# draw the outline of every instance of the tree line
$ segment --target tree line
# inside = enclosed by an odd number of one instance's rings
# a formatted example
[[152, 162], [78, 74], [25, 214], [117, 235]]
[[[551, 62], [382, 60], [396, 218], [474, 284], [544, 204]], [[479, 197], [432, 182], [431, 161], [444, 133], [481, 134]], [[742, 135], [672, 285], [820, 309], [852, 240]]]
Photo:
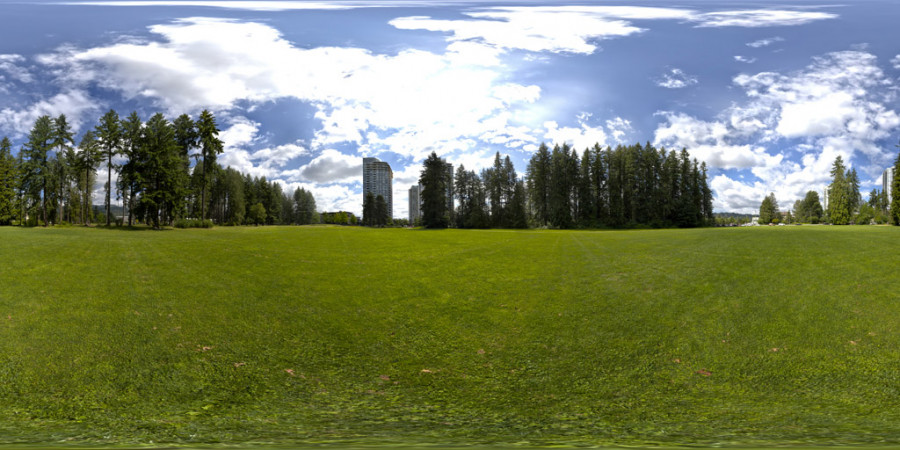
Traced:
[[[530, 160], [523, 178], [518, 176], [508, 156], [501, 158], [498, 151], [493, 166], [485, 169], [479, 174], [459, 166], [452, 178], [446, 175], [446, 163], [433, 152], [424, 162], [420, 178], [422, 189], [422, 225], [431, 228], [454, 226], [461, 228], [524, 228], [528, 227], [575, 228], [651, 226], [656, 227], [694, 227], [712, 225], [714, 221], [711, 190], [708, 185], [706, 164], [691, 158], [687, 150], [671, 151], [656, 148], [649, 143], [602, 148], [598, 143], [580, 153], [565, 144], [554, 146], [552, 150], [543, 142]], [[450, 191], [457, 204], [447, 200]]]
[[[106, 225], [143, 223], [155, 227], [193, 221], [203, 224], [306, 224], [320, 221], [312, 192], [299, 188], [291, 193], [283, 191], [281, 185], [219, 165], [216, 158], [224, 149], [213, 114], [204, 109], [195, 120], [185, 113], [171, 122], [159, 112], [144, 122], [135, 111], [123, 119], [112, 109], [100, 118], [96, 126], [83, 134], [78, 144], [65, 115], [54, 118], [42, 116], [36, 120], [17, 156], [12, 156], [12, 144], [6, 136], [0, 142], [0, 225], [21, 224], [46, 226], [65, 222], [89, 225], [94, 221], [93, 193], [99, 167], [105, 166], [107, 174], [103, 189], [105, 214], [100, 215]], [[115, 220], [111, 211], [113, 199], [122, 201], [123, 218]]]
[[[762, 224], [779, 223], [828, 223], [836, 225], [859, 224], [859, 225], [892, 223], [896, 225], [900, 224], [900, 202], [895, 201], [900, 191], [900, 185], [895, 177], [891, 189], [894, 202], [890, 203], [886, 192], [874, 189], [868, 194], [868, 199], [864, 199], [860, 191], [860, 181], [855, 168], [847, 168], [841, 156], [837, 156], [830, 171], [832, 180], [825, 191], [826, 199], [824, 207], [817, 191], [808, 191], [803, 199], [795, 201], [793, 211], [789, 210], [782, 214], [779, 210], [775, 194], [771, 193], [761, 202], [758, 223]], [[900, 165], [900, 154], [895, 164], [895, 174]]]

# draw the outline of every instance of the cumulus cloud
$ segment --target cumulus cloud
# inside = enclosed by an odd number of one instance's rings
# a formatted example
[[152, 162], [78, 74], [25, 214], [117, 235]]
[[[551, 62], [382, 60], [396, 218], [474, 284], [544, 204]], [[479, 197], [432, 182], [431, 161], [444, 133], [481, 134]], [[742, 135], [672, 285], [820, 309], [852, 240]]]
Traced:
[[[775, 192], [780, 201], [792, 202], [811, 190], [819, 190], [828, 183], [830, 166], [838, 155], [859, 169], [863, 177], [875, 178], [894, 156], [880, 144], [900, 127], [900, 116], [888, 107], [892, 82], [878, 66], [875, 56], [861, 51], [832, 52], [816, 58], [803, 70], [785, 74], [770, 72], [740, 75], [734, 78], [734, 85], [744, 90], [748, 101], [726, 108], [715, 120], [705, 121], [682, 113], [660, 112], [665, 121], [655, 131], [655, 142], [660, 145], [689, 148], [691, 153], [716, 168], [745, 171], [749, 181], [731, 178], [725, 174], [716, 175], [718, 209], [748, 211], [749, 194], [757, 204], [768, 191]], [[798, 158], [785, 158], [785, 150], [799, 154]]]
[[346, 155], [334, 149], [326, 149], [315, 158], [307, 164], [301, 167], [298, 172], [302, 179], [319, 183], [336, 183], [360, 180], [362, 175], [362, 158], [354, 156]]
[[896, 55], [891, 61], [892, 64], [894, 68], [900, 70], [900, 54]]
[[685, 73], [680, 69], [674, 68], [663, 74], [663, 76], [655, 81], [657, 86], [670, 89], [677, 89], [684, 88], [691, 85], [697, 84], [698, 80], [694, 77]]
[[70, 125], [76, 131], [100, 112], [99, 104], [86, 92], [78, 89], [71, 89], [23, 107], [17, 108], [7, 107], [0, 110], [0, 129], [7, 130], [14, 136], [18, 137], [26, 135], [31, 129], [38, 117], [45, 115], [53, 117], [65, 114]]
[[[361, 48], [324, 47], [309, 49], [298, 48], [283, 38], [279, 31], [266, 24], [209, 18], [189, 18], [148, 28], [158, 39], [132, 39], [105, 46], [86, 49], [66, 48], [40, 57], [38, 61], [62, 78], [77, 72], [79, 79], [64, 79], [67, 84], [90, 86], [94, 85], [121, 92], [126, 99], [149, 99], [173, 115], [208, 108], [217, 111], [230, 111], [240, 102], [258, 104], [290, 97], [313, 105], [321, 125], [309, 146], [314, 151], [344, 142], [354, 143], [366, 152], [388, 151], [419, 158], [433, 150], [452, 151], [475, 147], [477, 137], [493, 132], [509, 137], [509, 146], [526, 145], [527, 133], [516, 121], [516, 110], [538, 101], [541, 90], [536, 86], [511, 83], [497, 48], [474, 42], [455, 42], [443, 54], [409, 49], [393, 55], [380, 55]], [[255, 156], [237, 148], [226, 160], [247, 168]]]
[[556, 121], [548, 121], [544, 123], [545, 132], [544, 137], [552, 143], [561, 145], [565, 143], [579, 152], [596, 144], [604, 147], [607, 143], [607, 136], [602, 126], [596, 127], [588, 125], [589, 115], [583, 114], [579, 119], [579, 127], [560, 127]]
[[633, 131], [633, 128], [630, 121], [617, 116], [616, 118], [607, 120], [606, 123], [606, 127], [613, 140], [616, 142], [622, 142], [625, 135]]
[[740, 55], [735, 55], [734, 58], [735, 61], [741, 62], [749, 64], [756, 62], [756, 58], [742, 56]]

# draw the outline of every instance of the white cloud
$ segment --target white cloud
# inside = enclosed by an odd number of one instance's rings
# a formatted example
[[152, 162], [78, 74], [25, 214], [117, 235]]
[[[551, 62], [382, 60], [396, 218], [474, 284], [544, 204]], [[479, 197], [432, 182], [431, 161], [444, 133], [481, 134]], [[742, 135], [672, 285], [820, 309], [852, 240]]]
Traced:
[[726, 11], [706, 13], [698, 15], [695, 20], [699, 22], [698, 27], [761, 27], [802, 25], [813, 21], [838, 18], [836, 14], [820, 12], [783, 10], [740, 10], [736, 11]]
[[20, 66], [20, 63], [24, 62], [25, 58], [21, 55], [15, 54], [0, 54], [0, 72], [5, 72], [13, 79], [23, 83], [30, 83], [34, 81], [32, 74], [27, 69]]
[[760, 48], [765, 47], [771, 45], [775, 43], [784, 41], [784, 38], [776, 36], [776, 37], [767, 38], [747, 43], [746, 46], [754, 48]]
[[[517, 120], [518, 111], [538, 101], [541, 92], [538, 86], [509, 83], [508, 68], [502, 64], [498, 48], [474, 42], [455, 42], [442, 54], [409, 49], [393, 55], [378, 55], [364, 49], [326, 47], [301, 50], [285, 40], [277, 30], [265, 24], [218, 19], [192, 18], [150, 27], [150, 31], [162, 39], [129, 41], [83, 50], [68, 48], [40, 57], [40, 62], [60, 75], [78, 73], [79, 79], [65, 81], [72, 84], [96, 85], [121, 92], [126, 99], [149, 98], [173, 115], [208, 108], [217, 111], [229, 111], [240, 101], [249, 101], [251, 105], [291, 97], [312, 104], [322, 125], [309, 146], [313, 151], [343, 142], [355, 143], [366, 153], [386, 151], [419, 158], [434, 150], [445, 152], [473, 148], [478, 137], [492, 131], [509, 137], [509, 145], [527, 146], [529, 137]], [[239, 147], [224, 159], [240, 167], [249, 168], [254, 156]]]
[[37, 118], [44, 115], [54, 117], [65, 114], [74, 131], [78, 131], [86, 122], [95, 119], [89, 116], [98, 114], [100, 110], [99, 105], [83, 90], [72, 89], [38, 101], [26, 107], [14, 109], [7, 107], [0, 110], [0, 129], [7, 130], [15, 136], [24, 136], [29, 132]]
[[[787, 206], [810, 190], [820, 190], [828, 184], [831, 165], [838, 154], [858, 169], [861, 176], [875, 178], [894, 157], [893, 149], [880, 145], [900, 127], [900, 116], [889, 107], [893, 82], [881, 71], [873, 54], [857, 51], [843, 51], [817, 57], [803, 70], [785, 74], [769, 72], [734, 77], [734, 85], [746, 91], [747, 103], [733, 105], [722, 112], [716, 120], [704, 121], [685, 114], [667, 112], [659, 114], [666, 119], [656, 130], [655, 142], [666, 146], [687, 147], [692, 154], [715, 168], [745, 170], [749, 181], [737, 180], [718, 173], [713, 184], [717, 198], [716, 209], [749, 212], [747, 208], [755, 207], [769, 191]], [[785, 158], [785, 152], [797, 153], [800, 157]]]
[[735, 55], [734, 58], [735, 61], [741, 62], [749, 64], [756, 62], [756, 58], [742, 56], [740, 55]]
[[896, 55], [891, 61], [892, 64], [894, 68], [900, 70], [900, 54]]
[[544, 137], [552, 143], [561, 145], [565, 143], [580, 153], [584, 148], [593, 147], [595, 143], [601, 146], [605, 146], [607, 142], [607, 136], [602, 127], [595, 127], [589, 126], [586, 122], [587, 117], [583, 116], [579, 121], [579, 127], [560, 127], [556, 121], [548, 121], [544, 123], [545, 132]]
[[323, 184], [336, 183], [341, 183], [361, 180], [362, 174], [362, 157], [346, 155], [334, 149], [326, 149], [315, 158], [307, 164], [301, 167], [297, 171], [301, 179]]
[[680, 69], [674, 68], [663, 74], [663, 76], [655, 81], [657, 86], [672, 89], [678, 89], [697, 84], [698, 80], [694, 77], [685, 73]]
[[[349, 2], [283, 1], [222, 1], [202, 0], [198, 1], [184, 0], [151, 0], [149, 1], [95, 1], [73, 2], [61, 2], [56, 4], [65, 5], [112, 6], [134, 7], [159, 6], [174, 7], [172, 6], [202, 7], [264, 11], [315, 10], [333, 10], [372, 7], [394, 6], [404, 4], [404, 2]], [[407, 5], [413, 2], [405, 2]]]
[[445, 20], [419, 16], [394, 19], [389, 23], [399, 29], [414, 29], [446, 32], [451, 34], [450, 39], [454, 41], [478, 40], [494, 47], [505, 49], [521, 49], [535, 52], [550, 51], [589, 54], [594, 52], [598, 47], [591, 41], [604, 38], [626, 36], [643, 31], [622, 20], [614, 20], [601, 16], [563, 10], [537, 10], [529, 8], [519, 8], [466, 13], [475, 20]]
[[627, 134], [633, 131], [633, 128], [630, 121], [617, 116], [616, 118], [612, 119], [606, 121], [606, 127], [614, 142], [622, 142], [623, 137]]

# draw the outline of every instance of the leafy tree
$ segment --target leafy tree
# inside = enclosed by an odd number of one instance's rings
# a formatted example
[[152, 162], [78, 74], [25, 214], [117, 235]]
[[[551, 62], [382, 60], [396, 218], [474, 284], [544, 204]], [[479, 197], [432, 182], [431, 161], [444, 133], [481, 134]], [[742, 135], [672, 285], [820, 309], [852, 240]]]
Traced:
[[265, 222], [266, 216], [266, 212], [265, 208], [262, 203], [257, 203], [250, 207], [250, 211], [249, 220], [257, 226]]
[[774, 193], [770, 193], [770, 195], [765, 197], [761, 204], [759, 214], [759, 224], [767, 224], [776, 222], [779, 218], [780, 214], [779, 213], [777, 201], [775, 198]]
[[123, 133], [118, 115], [114, 110], [110, 110], [100, 118], [100, 122], [95, 129], [95, 133], [100, 143], [100, 149], [107, 162], [107, 176], [105, 203], [106, 209], [106, 225], [109, 226], [111, 222], [111, 192], [113, 165], [113, 158], [122, 151], [123, 139]]
[[0, 225], [7, 225], [11, 224], [13, 220], [17, 219], [16, 196], [16, 188], [19, 184], [18, 169], [15, 158], [11, 155], [11, 142], [6, 136], [0, 142]]
[[447, 191], [446, 163], [433, 152], [424, 161], [419, 183], [423, 186], [422, 197], [422, 223], [427, 228], [446, 228], [449, 224], [450, 215], [448, 210]]

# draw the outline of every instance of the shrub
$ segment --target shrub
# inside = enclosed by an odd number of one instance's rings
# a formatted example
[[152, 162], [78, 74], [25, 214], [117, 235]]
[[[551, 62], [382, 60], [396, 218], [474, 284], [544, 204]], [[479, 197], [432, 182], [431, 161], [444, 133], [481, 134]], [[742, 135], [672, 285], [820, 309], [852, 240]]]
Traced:
[[212, 228], [213, 224], [212, 220], [206, 219], [207, 220], [195, 219], [179, 219], [174, 222], [174, 228]]

